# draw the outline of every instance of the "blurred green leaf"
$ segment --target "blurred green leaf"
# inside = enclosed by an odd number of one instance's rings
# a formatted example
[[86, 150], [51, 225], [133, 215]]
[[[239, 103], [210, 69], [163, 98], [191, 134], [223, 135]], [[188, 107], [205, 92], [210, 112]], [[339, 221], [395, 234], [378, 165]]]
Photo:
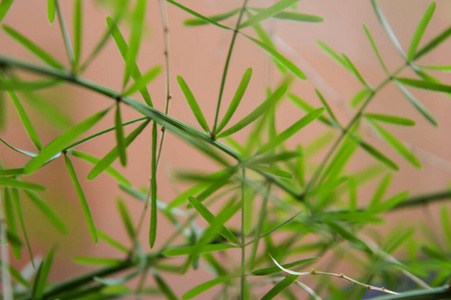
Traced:
[[451, 93], [451, 85], [448, 85], [430, 81], [425, 80], [421, 80], [406, 78], [398, 78], [400, 77], [396, 78], [396, 81], [400, 81], [398, 82], [414, 87], [429, 90], [441, 92]]
[[277, 2], [271, 6], [258, 12], [258, 13], [241, 24], [238, 28], [240, 29], [253, 25], [253, 24], [262, 22], [262, 21], [271, 17], [281, 12], [292, 5], [299, 1], [300, 0], [282, 0]]
[[389, 71], [384, 62], [381, 55], [373, 38], [370, 32], [366, 26], [364, 24], [363, 26], [364, 30], [367, 37], [372, 47], [374, 52], [375, 52], [376, 56], [385, 72], [389, 75]]
[[[163, 252], [163, 255], [168, 256], [183, 256], [193, 254], [195, 251], [196, 246], [187, 246], [185, 247], [180, 247], [172, 248], [168, 249]], [[233, 248], [238, 248], [238, 246], [226, 244], [209, 244], [205, 246], [197, 253], [200, 254], [215, 252], [222, 251]]]
[[[9, 232], [18, 237], [18, 231], [17, 229], [15, 216], [13, 203], [10, 192], [8, 188], [4, 188], [4, 213], [6, 220], [6, 226]], [[21, 247], [22, 246], [18, 245], [11, 244], [12, 251], [14, 256], [16, 260], [20, 260], [21, 256]], [[19, 240], [20, 242], [20, 237]]]
[[[168, 300], [176, 300], [178, 299], [174, 292], [171, 289], [167, 283], [163, 279], [160, 275], [155, 272], [152, 272], [154, 278], [156, 282], [159, 289]], [[170, 0], [166, 0], [168, 1]]]
[[182, 296], [182, 299], [191, 299], [199, 295], [217, 285], [223, 283], [232, 279], [239, 276], [228, 275], [224, 276], [213, 279], [203, 283], [193, 288], [187, 292]]
[[150, 190], [151, 209], [149, 239], [150, 248], [153, 247], [156, 240], [157, 230], [157, 169], [158, 165], [157, 158], [157, 123], [154, 121], [152, 131], [152, 154], [151, 177], [151, 187], [150, 185], [151, 191]]
[[60, 218], [46, 202], [45, 200], [44, 200], [35, 193], [30, 191], [25, 191], [28, 196], [32, 201], [41, 211], [46, 217], [54, 226], [55, 228], [63, 234], [67, 234], [68, 230], [66, 225], [64, 223]]
[[364, 117], [372, 120], [396, 125], [409, 126], [414, 126], [415, 122], [412, 120], [407, 118], [391, 115], [382, 114], [370, 113], [366, 113], [365, 112]]
[[140, 78], [125, 91], [122, 95], [124, 97], [131, 95], [137, 91], [144, 89], [148, 83], [149, 84], [152, 81], [160, 74], [161, 70], [162, 69], [160, 65], [156, 65], [158, 66], [153, 67]]
[[124, 132], [122, 124], [121, 110], [120, 105], [120, 101], [116, 101], [115, 122], [116, 131], [115, 129], [116, 137], [116, 139], [117, 147], [121, 164], [123, 165], [121, 166], [126, 166], [127, 162], [126, 151], [126, 147], [124, 139]]
[[0, 178], [0, 186], [3, 186], [16, 188], [26, 190], [46, 191], [45, 190], [43, 186], [28, 182], [25, 182], [17, 179], [9, 178]]
[[82, 43], [83, 11], [82, 0], [75, 0], [74, 2], [73, 15], [73, 32], [74, 42], [73, 40], [74, 46], [74, 66], [78, 66], [80, 60], [82, 48]]
[[14, 204], [15, 209], [17, 213], [18, 218], [22, 231], [27, 247], [28, 252], [29, 254], [32, 266], [35, 267], [33, 254], [31, 248], [25, 226], [21, 207], [19, 195], [19, 191], [16, 189], [12, 189], [12, 197]]
[[[265, 276], [274, 274], [282, 272], [282, 270], [278, 267], [267, 267], [269, 268], [264, 268], [255, 270], [249, 273], [249, 275], [258, 276]], [[315, 257], [311, 258], [303, 259], [288, 263], [282, 264], [281, 266], [288, 269], [288, 268], [292, 268], [298, 266], [302, 264], [309, 263], [313, 262], [319, 259], [319, 257]]]
[[49, 22], [52, 23], [54, 22], [56, 10], [55, 4], [55, 0], [47, 0], [47, 14]]
[[[234, 16], [240, 12], [240, 8], [238, 8], [226, 12], [214, 15], [213, 15], [206, 17], [210, 20], [217, 22], [222, 21]], [[210, 22], [203, 20], [205, 19], [199, 18], [194, 18], [190, 19], [187, 19], [182, 22], [186, 26], [194, 26], [205, 25], [210, 24]]]
[[436, 3], [432, 2], [429, 6], [423, 17], [418, 25], [411, 42], [408, 53], [407, 57], [408, 61], [411, 61], [415, 57], [417, 50], [422, 38], [425, 31], [434, 13], [436, 7]]
[[294, 281], [296, 281], [299, 276], [300, 275], [289, 275], [280, 281], [269, 291], [262, 297], [262, 300], [269, 300], [274, 298], [278, 295], [285, 289], [291, 285]]
[[10, 7], [14, 0], [2, 0], [2, 2], [0, 4], [0, 23], [6, 15]]
[[135, 235], [135, 227], [132, 220], [130, 213], [125, 203], [122, 198], [118, 198], [116, 202], [119, 213], [127, 233], [131, 241], [134, 241]]
[[53, 259], [55, 248], [51, 248], [51, 249], [48, 253], [45, 259], [41, 264], [42, 268], [40, 273], [40, 276], [36, 278], [37, 283], [36, 286], [36, 296], [37, 300], [42, 298], [44, 294], [44, 290], [47, 284], [48, 277], [50, 273], [51, 268], [53, 261]]
[[413, 61], [417, 60], [434, 49], [435, 48], [447, 40], [451, 35], [451, 27], [449, 27], [446, 29], [428, 43], [419, 50], [417, 52], [412, 60]]

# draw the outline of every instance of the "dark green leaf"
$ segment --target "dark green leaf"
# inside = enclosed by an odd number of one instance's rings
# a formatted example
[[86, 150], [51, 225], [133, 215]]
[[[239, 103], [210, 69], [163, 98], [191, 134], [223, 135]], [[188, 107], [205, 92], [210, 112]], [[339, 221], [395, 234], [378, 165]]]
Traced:
[[344, 54], [342, 54], [344, 60], [348, 66], [348, 68], [364, 86], [371, 90], [371, 88], [368, 84], [364, 79], [360, 73], [350, 59]]
[[[9, 232], [18, 237], [18, 231], [17, 229], [13, 203], [10, 192], [8, 188], [4, 188], [4, 214], [6, 218], [6, 224], [8, 231]], [[21, 247], [22, 246], [18, 245], [11, 244], [14, 257], [18, 260], [20, 260], [21, 254]], [[20, 242], [20, 237], [19, 240]]]
[[0, 176], [4, 176], [19, 175], [23, 174], [23, 168], [17, 168], [15, 169], [0, 169]]
[[[169, 256], [182, 256], [189, 255], [194, 253], [196, 248], [195, 246], [185, 246], [187, 247], [182, 247], [172, 248], [164, 251], [162, 255]], [[232, 248], [236, 248], [238, 247], [234, 245], [224, 244], [210, 244], [205, 246], [197, 253], [200, 254], [215, 252], [222, 251]]]
[[0, 178], [0, 186], [3, 186], [16, 188], [21, 189], [28, 190], [45, 191], [45, 189], [43, 186], [27, 182], [22, 181], [17, 179], [9, 178]]
[[3, 25], [4, 31], [8, 34], [14, 39], [21, 44], [33, 54], [51, 66], [60, 69], [64, 69], [63, 65], [51, 55], [37, 45], [21, 34], [7, 25]]
[[231, 102], [227, 111], [219, 125], [216, 129], [215, 134], [218, 134], [227, 124], [233, 115], [239, 105], [244, 94], [246, 90], [252, 75], [252, 69], [248, 68], [244, 74], [239, 85]]
[[272, 94], [260, 105], [249, 114], [238, 122], [221, 133], [216, 137], [220, 138], [223, 137], [228, 136], [240, 130], [248, 125], [254, 121], [258, 118], [277, 102], [284, 94], [288, 86], [284, 85], [279, 88]]
[[262, 297], [262, 300], [268, 300], [272, 299], [282, 292], [283, 290], [289, 286], [295, 281], [296, 281], [299, 276], [300, 275], [289, 275], [280, 281], [268, 292]]
[[396, 125], [409, 126], [414, 126], [415, 124], [416, 123], [412, 120], [407, 118], [397, 116], [382, 114], [369, 113], [365, 113], [364, 116], [369, 119], [377, 121]]
[[282, 0], [277, 2], [271, 6], [267, 8], [262, 10], [255, 15], [244, 22], [239, 26], [239, 29], [246, 28], [244, 27], [250, 26], [256, 23], [260, 23], [260, 22], [273, 16], [281, 12], [294, 4], [300, 0]]
[[436, 3], [432, 2], [429, 6], [423, 17], [418, 25], [411, 42], [408, 53], [407, 58], [410, 62], [415, 56], [415, 55], [424, 33], [432, 17], [436, 7]]
[[36, 194], [33, 192], [29, 191], [25, 191], [28, 196], [33, 202], [41, 211], [46, 217], [54, 226], [57, 230], [64, 234], [66, 234], [68, 231], [67, 227], [64, 223], [60, 218], [46, 202]]
[[27, 248], [30, 258], [32, 266], [35, 267], [34, 262], [33, 254], [30, 245], [28, 237], [25, 226], [21, 207], [20, 203], [19, 192], [17, 189], [13, 189], [12, 192], [12, 197], [17, 214], [24, 238], [26, 242]]
[[302, 151], [285, 151], [287, 152], [282, 152], [278, 154], [270, 154], [266, 156], [255, 158], [250, 161], [250, 165], [263, 164], [272, 164], [279, 161], [283, 161], [292, 159], [297, 158], [302, 155], [303, 155]]
[[177, 76], [177, 80], [182, 91], [186, 99], [198, 122], [204, 130], [204, 131], [208, 133], [209, 132], [209, 128], [207, 123], [197, 102], [191, 91], [184, 80], [181, 76]]
[[[226, 12], [214, 15], [208, 16], [207, 18], [213, 21], [218, 22], [229, 18], [236, 15], [241, 10], [238, 8]], [[184, 26], [193, 26], [206, 25], [211, 23], [207, 21], [206, 21], [201, 18], [191, 18], [193, 19], [188, 19], [183, 21]]]
[[[177, 300], [177, 298], [173, 291], [172, 291], [168, 285], [163, 279], [162, 277], [157, 274], [158, 273], [153, 272], [153, 275], [158, 287], [163, 294], [165, 295], [168, 300]], [[166, 0], [168, 1], [170, 0]]]
[[124, 139], [124, 133], [122, 125], [121, 111], [120, 106], [120, 101], [116, 101], [115, 125], [116, 128], [115, 133], [116, 131], [116, 137], [117, 147], [120, 159], [121, 164], [126, 167], [127, 162], [126, 151], [126, 147]]
[[95, 227], [90, 211], [87, 201], [82, 188], [78, 180], [76, 175], [75, 170], [70, 159], [66, 154], [65, 156], [66, 166], [75, 188], [82, 207], [82, 208], [85, 218], [87, 224], [90, 232], [90, 234], [94, 242], [97, 243], [98, 240]]
[[47, 145], [37, 156], [30, 160], [28, 164], [25, 166], [24, 173], [26, 174], [30, 174], [34, 172], [47, 162], [50, 159], [61, 151], [74, 140], [93, 126], [107, 113], [109, 109], [107, 109], [97, 113], [74, 126]]
[[223, 283], [232, 279], [238, 276], [221, 276], [223, 277], [219, 277], [212, 280], [210, 280], [199, 285], [190, 290], [183, 295], [182, 299], [191, 299], [199, 295], [213, 287], [219, 284]]
[[412, 60], [414, 61], [425, 55], [448, 39], [451, 34], [451, 27], [449, 27], [446, 29], [418, 51], [415, 56]]
[[36, 296], [39, 300], [43, 297], [45, 286], [46, 288], [47, 281], [51, 268], [53, 260], [54, 252], [55, 248], [52, 248], [47, 255], [45, 259], [41, 264], [42, 267], [39, 278], [35, 279], [37, 280], [36, 291]]
[[10, 7], [14, 0], [2, 0], [1, 4], [0, 5], [0, 23], [6, 15]]
[[451, 93], [451, 85], [447, 85], [436, 82], [429, 81], [425, 80], [421, 80], [406, 78], [396, 78], [396, 81], [400, 82], [407, 85], [418, 88], [429, 90], [441, 92]]
[[368, 153], [376, 159], [389, 167], [394, 170], [397, 171], [399, 170], [399, 167], [391, 160], [379, 151], [369, 144], [361, 140], [357, 141], [361, 147]]
[[94, 280], [99, 283], [106, 286], [116, 286], [124, 284], [140, 274], [142, 273], [138, 270], [124, 276], [122, 276], [114, 278], [108, 278], [94, 277]]
[[151, 209], [149, 237], [149, 243], [151, 249], [153, 247], [156, 240], [157, 230], [157, 169], [158, 165], [157, 158], [157, 123], [154, 121], [152, 131], [152, 154], [151, 177], [151, 200]]

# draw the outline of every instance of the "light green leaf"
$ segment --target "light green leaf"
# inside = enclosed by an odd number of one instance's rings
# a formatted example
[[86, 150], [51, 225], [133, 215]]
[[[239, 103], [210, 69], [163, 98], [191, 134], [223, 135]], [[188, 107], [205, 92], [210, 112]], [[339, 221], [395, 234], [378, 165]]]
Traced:
[[149, 237], [149, 243], [151, 249], [153, 247], [156, 240], [157, 230], [157, 171], [157, 166], [158, 168], [157, 161], [157, 123], [154, 121], [152, 131], [152, 154], [151, 177], [151, 205], [151, 209]]
[[126, 54], [125, 64], [126, 64], [123, 81], [123, 88], [124, 88], [130, 76], [131, 72], [135, 69], [138, 53], [140, 46], [142, 35], [144, 21], [147, 1], [145, 0], [137, 0], [136, 3], [132, 18], [132, 27], [130, 37], [129, 48]]
[[112, 266], [115, 266], [120, 265], [122, 261], [118, 259], [107, 258], [103, 257], [76, 257], [71, 260], [77, 264], [90, 265]]
[[230, 280], [238, 276], [236, 276], [226, 275], [228, 276], [223, 276], [210, 280], [199, 285], [190, 290], [183, 295], [182, 299], [191, 299], [201, 294], [215, 286]]
[[10, 7], [14, 0], [2, 0], [2, 2], [0, 4], [0, 23], [6, 15]]
[[364, 116], [366, 118], [377, 121], [396, 125], [407, 126], [414, 126], [415, 124], [416, 123], [412, 120], [407, 118], [397, 116], [382, 114], [369, 113], [365, 113]]
[[29, 162], [25, 167], [24, 172], [26, 174], [31, 174], [33, 173], [42, 166], [50, 159], [61, 151], [74, 140], [88, 130], [103, 118], [103, 116], [107, 113], [109, 109], [107, 109], [93, 115], [76, 125], [71, 128], [63, 134], [58, 137], [51, 142], [44, 148], [41, 151], [36, 157], [32, 158]]
[[46, 217], [54, 226], [57, 230], [63, 234], [67, 234], [68, 230], [67, 227], [61, 219], [46, 202], [45, 200], [44, 200], [35, 193], [30, 191], [25, 191], [27, 195], [32, 201], [41, 211]]
[[[79, 151], [75, 150], [68, 150], [68, 154], [69, 153], [76, 157], [95, 165], [101, 160], [84, 152]], [[126, 178], [115, 169], [113, 167], [109, 166], [105, 169], [105, 171], [117, 180], [123, 184], [127, 186], [131, 186], [131, 185], [127, 178]]]
[[273, 5], [267, 8], [262, 10], [255, 15], [244, 22], [237, 28], [241, 29], [246, 27], [260, 22], [273, 16], [281, 12], [294, 4], [300, 0], [282, 0], [277, 2]]
[[319, 16], [301, 13], [290, 11], [283, 11], [273, 16], [273, 18], [278, 19], [290, 21], [303, 22], [311, 22], [315, 23], [322, 22], [325, 20], [323, 18]]
[[349, 67], [348, 65], [341, 55], [340, 55], [329, 46], [323, 42], [321, 41], [317, 41], [317, 44], [332, 58], [340, 64], [347, 69], [349, 69]]
[[115, 125], [116, 129], [115, 131], [116, 133], [116, 137], [117, 147], [120, 159], [121, 164], [126, 167], [127, 162], [126, 151], [126, 147], [124, 139], [124, 133], [122, 125], [121, 112], [120, 105], [120, 101], [116, 101]]
[[451, 93], [451, 85], [441, 84], [441, 83], [424, 80], [420, 80], [407, 78], [399, 78], [400, 77], [396, 78], [396, 81], [414, 87], [429, 90], [441, 92]]
[[361, 90], [354, 95], [350, 102], [351, 106], [355, 108], [356, 107], [367, 97], [370, 95], [371, 91], [366, 88], [365, 88]]
[[[89, 173], [87, 179], [92, 180], [102, 173], [106, 168], [110, 166], [119, 155], [119, 153], [117, 147], [115, 147], [97, 163], [94, 167]], [[150, 121], [148, 119], [147, 121], [143, 123], [138, 127], [129, 135], [125, 138], [125, 143], [126, 147], [130, 145], [134, 140], [142, 131], [147, 126]]]
[[265, 173], [266, 173], [279, 177], [290, 179], [294, 178], [293, 177], [290, 173], [280, 169], [270, 167], [258, 166], [254, 166], [251, 168]]
[[451, 35], [451, 27], [449, 27], [446, 29], [419, 50], [416, 54], [412, 60], [413, 61], [417, 60], [421, 57], [428, 53], [435, 48], [447, 40]]
[[240, 245], [240, 242], [236, 236], [228, 229], [221, 223], [218, 220], [200, 201], [193, 197], [189, 197], [189, 201], [190, 203], [198, 212], [210, 225], [210, 226], [215, 227], [217, 226], [217, 229], [218, 233], [230, 242], [237, 245]]
[[51, 55], [37, 45], [21, 34], [7, 25], [3, 25], [4, 31], [14, 39], [21, 44], [33, 54], [37, 57], [51, 66], [60, 69], [64, 69], [63, 65]]
[[[222, 21], [234, 16], [240, 12], [240, 8], [238, 8], [226, 12], [214, 15], [208, 16], [206, 17], [209, 19], [216, 22]], [[187, 19], [182, 22], [186, 26], [194, 26], [205, 25], [210, 24], [210, 22], [203, 20], [205, 19], [199, 18], [194, 18], [190, 19]]]
[[[129, 48], [117, 26], [115, 21], [111, 17], [107, 17], [106, 21], [111, 35], [113, 38], [124, 61], [126, 61]], [[138, 67], [135, 62], [131, 62], [134, 66], [130, 70], [130, 74], [135, 82], [140, 81], [142, 77], [141, 73]], [[142, 87], [139, 91], [148, 106], [153, 106], [151, 98], [149, 93], [146, 87]]]
[[350, 59], [344, 54], [342, 54], [344, 60], [348, 66], [348, 68], [364, 86], [371, 90], [371, 88], [367, 82], [364, 79], [360, 73]]
[[397, 171], [399, 170], [399, 167], [391, 160], [379, 151], [369, 144], [361, 140], [358, 141], [359, 144], [365, 151], [376, 159], [389, 167], [394, 170]]
[[73, 40], [74, 46], [74, 66], [78, 66], [80, 60], [82, 48], [82, 37], [83, 17], [83, 13], [82, 0], [75, 0], [74, 2], [73, 15], [73, 32], [74, 42]]
[[408, 53], [407, 57], [408, 61], [411, 61], [415, 56], [415, 55], [424, 33], [434, 13], [436, 7], [436, 3], [432, 2], [423, 16], [419, 24], [418, 25], [411, 42]]
[[197, 102], [191, 91], [188, 86], [184, 80], [181, 76], [177, 76], [177, 80], [182, 91], [186, 99], [198, 122], [204, 130], [204, 131], [208, 133], [210, 131], [207, 123]]
[[[292, 102], [303, 110], [309, 113], [313, 112], [316, 108], [305, 100], [289, 92], [288, 97]], [[334, 123], [328, 118], [324, 115], [320, 115], [317, 119], [326, 125], [333, 127], [335, 127]]]
[[393, 177], [389, 174], [383, 178], [376, 189], [372, 198], [370, 202], [368, 210], [372, 210], [372, 209], [377, 207], [382, 199], [390, 184]]
[[272, 164], [280, 161], [284, 161], [292, 159], [297, 158], [302, 155], [303, 155], [302, 151], [285, 151], [278, 154], [270, 154], [266, 156], [255, 158], [250, 161], [250, 165], [265, 164]]
[[55, 0], [47, 0], [47, 14], [49, 22], [52, 23], [54, 22], [56, 10], [55, 4]]
[[279, 88], [272, 94], [260, 105], [249, 114], [238, 122], [221, 133], [217, 137], [219, 138], [228, 136], [240, 130], [248, 125], [254, 121], [258, 118], [277, 102], [283, 96], [287, 89], [287, 85], [284, 85]]
[[264, 43], [245, 34], [241, 33], [242, 35], [250, 40], [259, 46], [267, 52], [275, 59], [299, 78], [305, 80], [306, 78], [305, 74], [293, 63], [282, 55], [276, 50], [268, 45]]
[[281, 144], [292, 136], [300, 130], [312, 122], [320, 116], [324, 112], [325, 108], [318, 108], [301, 119], [287, 129], [281, 133], [274, 139], [270, 141], [262, 146], [257, 150], [256, 155], [258, 155], [273, 149]]
[[[168, 256], [181, 256], [190, 255], [194, 253], [196, 249], [196, 246], [187, 246], [185, 247], [179, 247], [168, 249], [163, 252], [163, 255]], [[222, 251], [233, 248], [238, 248], [238, 247], [234, 245], [224, 244], [210, 244], [205, 246], [200, 250], [199, 250], [198, 254], [202, 254], [207, 253]]]
[[333, 122], [338, 126], [340, 126], [338, 121], [336, 117], [331, 108], [323, 96], [319, 91], [318, 89], [315, 89], [315, 91], [322, 104], [323, 104], [325, 109], [326, 109]]
[[45, 188], [43, 186], [28, 182], [25, 182], [17, 179], [9, 178], [0, 178], [0, 186], [4, 186], [26, 190], [28, 190], [45, 191]]
[[413, 165], [418, 168], [421, 168], [421, 163], [415, 156], [405, 145], [389, 132], [373, 122], [369, 122], [393, 148], [397, 151], [407, 160]]
[[124, 245], [123, 244], [104, 232], [98, 229], [96, 231], [98, 238], [99, 238], [115, 248], [127, 254], [129, 253], [129, 249]]
[[146, 86], [148, 84], [156, 78], [160, 73], [162, 69], [160, 65], [157, 65], [144, 74], [144, 75], [128, 88], [122, 95], [124, 97], [131, 95], [137, 91], [144, 89]]
[[294, 282], [296, 281], [299, 276], [300, 275], [289, 275], [280, 281], [268, 292], [262, 297], [262, 300], [269, 300], [274, 298]]
[[219, 125], [214, 133], [214, 134], [218, 134], [228, 123], [231, 118], [239, 105], [244, 94], [246, 90], [252, 75], [252, 69], [248, 68], [245, 72], [238, 87], [232, 100], [227, 111]]
[[364, 30], [369, 41], [382, 67], [387, 74], [389, 74], [389, 73], [388, 69], [383, 61], [382, 56], [381, 56], [376, 44], [369, 30], [368, 29], [364, 24], [363, 26]]
[[95, 243], [99, 242], [98, 241], [98, 240], [94, 223], [92, 219], [92, 218], [89, 207], [82, 188], [78, 180], [76, 175], [75, 170], [69, 157], [65, 154], [65, 156], [66, 166], [75, 188], [80, 201], [85, 218], [92, 238]]

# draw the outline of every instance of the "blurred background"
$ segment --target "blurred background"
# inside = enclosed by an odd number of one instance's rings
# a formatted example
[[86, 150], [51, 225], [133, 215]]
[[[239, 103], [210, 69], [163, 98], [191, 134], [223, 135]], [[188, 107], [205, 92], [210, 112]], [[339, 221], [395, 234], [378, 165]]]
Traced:
[[[264, 21], [263, 26], [272, 33], [277, 49], [306, 73], [308, 81], [295, 81], [292, 91], [316, 107], [322, 106], [313, 89], [318, 88], [330, 103], [340, 121], [346, 124], [354, 114], [348, 102], [361, 88], [355, 77], [325, 54], [316, 41], [324, 41], [339, 53], [343, 52], [351, 59], [367, 81], [374, 87], [386, 78], [365, 35], [362, 23], [370, 30], [389, 69], [394, 71], [403, 61], [377, 20], [370, 1], [354, 0], [331, 1], [321, 0], [303, 0], [298, 3], [298, 11], [323, 17], [324, 23], [299, 23], [277, 20]], [[408, 189], [413, 194], [443, 189], [451, 182], [450, 98], [446, 95], [410, 89], [439, 122], [436, 129], [422, 117], [391, 83], [373, 101], [366, 111], [398, 115], [416, 120], [416, 127], [392, 127], [391, 132], [410, 145], [424, 165], [420, 171], [408, 164], [391, 148], [373, 136], [367, 134], [367, 140], [399, 164], [401, 171], [395, 174], [389, 195]], [[191, 15], [167, 3], [170, 31], [172, 100], [170, 115], [193, 126], [198, 125], [176, 82], [176, 74], [184, 77], [199, 103], [209, 124], [213, 122], [222, 72], [232, 33], [213, 26], [187, 27], [181, 23]], [[92, 268], [71, 263], [73, 256], [102, 256], [121, 257], [121, 253], [102, 242], [94, 244], [90, 238], [79, 202], [62, 159], [57, 159], [26, 179], [47, 186], [47, 192], [41, 194], [69, 225], [69, 236], [60, 235], [29, 202], [23, 201], [26, 224], [35, 255], [44, 255], [54, 244], [59, 245], [50, 280], [66, 279]], [[40, 98], [68, 116], [70, 121], [56, 124], [40, 113], [39, 107], [26, 99], [22, 101], [44, 145], [66, 130], [71, 125], [112, 104], [110, 99], [72, 85], [61, 85], [55, 88], [38, 91]], [[282, 78], [264, 51], [243, 37], [238, 36], [225, 89], [223, 109], [227, 106], [245, 70], [253, 67], [253, 76], [244, 98], [232, 122], [240, 119], [265, 99], [265, 86], [275, 87]], [[85, 162], [73, 159], [76, 171], [86, 194], [96, 226], [128, 245], [128, 239], [116, 208], [116, 198], [123, 197], [137, 222], [143, 205], [120, 191], [113, 179], [104, 173], [92, 182], [85, 179], [92, 167]], [[3, 22], [26, 36], [69, 66], [58, 22], [48, 23], [46, 1], [15, 1]], [[158, 173], [158, 198], [168, 202], [190, 185], [176, 180], [178, 170], [192, 169], [211, 173], [220, 167], [169, 132], [166, 140]], [[379, 3], [404, 49], [407, 50], [417, 25], [431, 1], [423, 0], [383, 0]], [[162, 26], [157, 1], [149, 1], [143, 44], [139, 53], [138, 65], [143, 73], [156, 65], [164, 65]], [[102, 52], [87, 69], [83, 77], [116, 90], [121, 88], [124, 63], [112, 39]], [[150, 176], [151, 140], [150, 127], [128, 149], [128, 167], [123, 169], [118, 162], [114, 164], [131, 182], [134, 187], [146, 187]], [[82, 60], [86, 58], [106, 29], [105, 17], [111, 12], [107, 1], [85, 1], [84, 6]], [[21, 149], [35, 151], [9, 98], [6, 97], [0, 136], [9, 143]], [[435, 228], [436, 211], [433, 206], [388, 214], [386, 227], [401, 226], [420, 220], [427, 222], [431, 229]], [[451, 24], [451, 1], [438, 0], [436, 11], [422, 41], [428, 41]], [[241, 7], [241, 1], [186, 0], [181, 3], [206, 16]], [[306, 113], [285, 100], [277, 114], [277, 130], [285, 129]], [[0, 53], [35, 62], [40, 62], [0, 30]], [[112, 133], [92, 142], [84, 143], [79, 149], [101, 158], [115, 146], [115, 137]], [[446, 42], [418, 63], [427, 65], [451, 64], [451, 42]], [[148, 88], [157, 109], [164, 110], [165, 82], [163, 72]], [[6, 169], [20, 167], [28, 159], [0, 144], [0, 158]], [[211, 277], [200, 269], [173, 286], [179, 296], [195, 285]], [[307, 143], [326, 129], [322, 124], [313, 124], [294, 137], [293, 143]], [[351, 162], [349, 169], [356, 170], [375, 162], [372, 157], [360, 152]], [[112, 112], [92, 129], [91, 133], [115, 125]], [[61, 5], [70, 31], [73, 1], [61, 1]], [[164, 241], [163, 236], [171, 234], [164, 218], [160, 218], [157, 246]], [[370, 184], [359, 193], [360, 204], [364, 204], [376, 184]], [[265, 8], [274, 1], [250, 0], [248, 6]], [[445, 73], [434, 72], [435, 76], [449, 84], [451, 77]], [[21, 268], [28, 263], [27, 254], [23, 251], [24, 259], [12, 263]], [[127, 40], [131, 24], [125, 22], [120, 27]], [[128, 109], [124, 109], [124, 120], [139, 116]], [[146, 245], [148, 218], [142, 232], [142, 242]], [[223, 22], [234, 27], [236, 17]], [[247, 28], [249, 34], [254, 35], [253, 29]]]

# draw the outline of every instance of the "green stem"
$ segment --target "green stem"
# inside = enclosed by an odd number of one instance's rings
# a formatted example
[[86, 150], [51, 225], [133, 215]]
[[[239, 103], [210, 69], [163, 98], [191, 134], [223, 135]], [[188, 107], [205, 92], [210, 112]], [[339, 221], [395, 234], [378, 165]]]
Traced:
[[224, 90], [229, 66], [234, 46], [238, 32], [238, 29], [245, 11], [248, 0], [244, 0], [233, 34], [231, 42], [229, 48], [222, 76], [218, 99], [213, 129], [212, 129], [211, 133], [213, 137], [214, 137], [217, 126], [219, 115], [220, 107]]
[[245, 173], [245, 169], [243, 166], [242, 171], [241, 194], [241, 250], [241, 271], [240, 286], [240, 290], [241, 300], [245, 300], [245, 286], [246, 276], [245, 278], [246, 270], [246, 266], [245, 251], [246, 247], [245, 224]]
[[59, 0], [55, 0], [55, 4], [57, 11], [58, 18], [59, 20], [64, 42], [69, 60], [72, 67], [73, 72], [75, 68], [75, 60], [73, 51], [68, 32], [59, 2]]
[[440, 287], [429, 289], [416, 290], [402, 293], [401, 294], [393, 295], [382, 296], [371, 299], [373, 300], [399, 300], [403, 299], [414, 300], [430, 300], [447, 299], [451, 299], [451, 289], [449, 285]]

